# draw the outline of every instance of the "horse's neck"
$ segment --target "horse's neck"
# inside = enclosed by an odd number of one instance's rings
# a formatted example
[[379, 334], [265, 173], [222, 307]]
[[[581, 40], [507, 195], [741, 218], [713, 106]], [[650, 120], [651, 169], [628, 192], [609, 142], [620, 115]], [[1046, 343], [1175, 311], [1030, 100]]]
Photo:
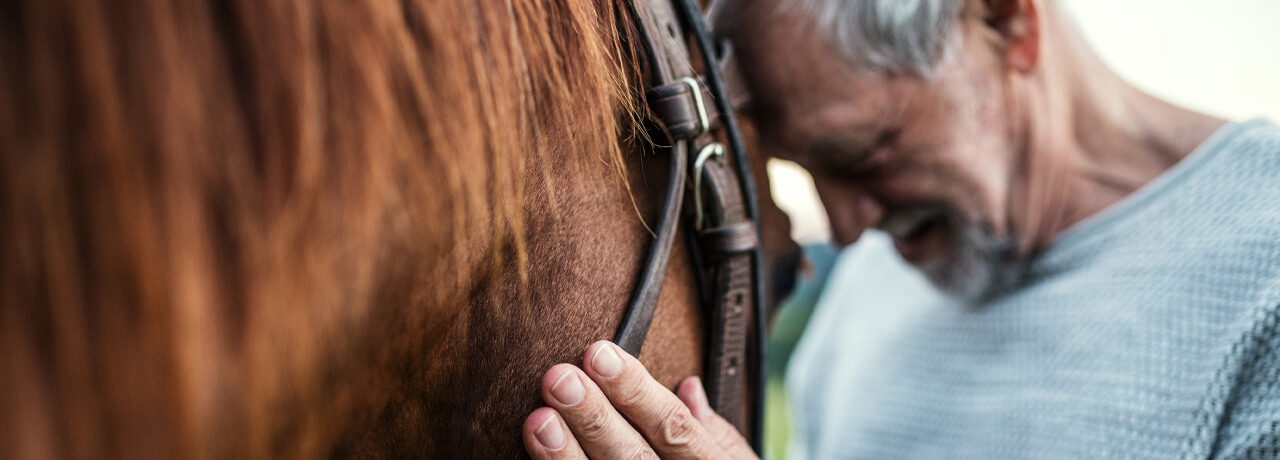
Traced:
[[[575, 168], [567, 158], [551, 158], [552, 165], [532, 165], [526, 199], [527, 263], [524, 284], [517, 264], [508, 264], [494, 277], [484, 265], [470, 266], [476, 283], [456, 293], [456, 300], [436, 306], [435, 315], [451, 318], [437, 336], [427, 338], [422, 372], [400, 390], [406, 399], [385, 410], [373, 436], [385, 440], [369, 444], [384, 448], [391, 439], [403, 439], [404, 429], [422, 432], [426, 453], [443, 453], [459, 448], [478, 455], [474, 449], [494, 449], [492, 455], [508, 454], [520, 448], [517, 434], [524, 415], [540, 405], [537, 376], [558, 362], [579, 363], [588, 343], [612, 337], [635, 285], [651, 237], [637, 215], [637, 207], [652, 227], [667, 178], [665, 157], [632, 155], [628, 159], [628, 182], [637, 202], [633, 204], [624, 183], [609, 168]], [[702, 319], [698, 311], [690, 266], [682, 237], [677, 240], [661, 299], [641, 359], [659, 379], [669, 386], [701, 370]]]

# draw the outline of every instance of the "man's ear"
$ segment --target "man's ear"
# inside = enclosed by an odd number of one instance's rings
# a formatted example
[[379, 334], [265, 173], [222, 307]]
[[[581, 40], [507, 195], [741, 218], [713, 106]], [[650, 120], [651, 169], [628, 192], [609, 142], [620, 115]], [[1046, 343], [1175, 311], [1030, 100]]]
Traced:
[[985, 21], [988, 26], [998, 32], [1004, 44], [1005, 59], [1011, 69], [1026, 73], [1035, 69], [1039, 60], [1041, 49], [1041, 24], [1039, 15], [1041, 6], [1038, 0], [982, 0], [985, 7]]

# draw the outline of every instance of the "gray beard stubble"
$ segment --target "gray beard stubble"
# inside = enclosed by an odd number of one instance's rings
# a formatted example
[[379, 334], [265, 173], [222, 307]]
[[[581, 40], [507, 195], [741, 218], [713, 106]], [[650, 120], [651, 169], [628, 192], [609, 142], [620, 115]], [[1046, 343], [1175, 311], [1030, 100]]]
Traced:
[[938, 289], [962, 302], [972, 305], [980, 304], [1000, 295], [1014, 285], [1021, 276], [1023, 265], [1017, 257], [1016, 245], [1009, 238], [997, 235], [991, 225], [977, 222], [967, 218], [948, 205], [944, 211], [944, 223], [948, 239], [946, 253], [917, 267]]

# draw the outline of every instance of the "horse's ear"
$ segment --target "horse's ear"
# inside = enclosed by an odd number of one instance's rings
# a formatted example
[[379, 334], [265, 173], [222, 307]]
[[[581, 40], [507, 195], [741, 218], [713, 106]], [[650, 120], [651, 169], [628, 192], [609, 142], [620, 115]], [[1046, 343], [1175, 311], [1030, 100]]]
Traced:
[[986, 25], [997, 32], [1001, 38], [1006, 61], [1012, 70], [1026, 73], [1036, 69], [1041, 51], [1041, 0], [981, 0], [983, 11], [983, 19]]

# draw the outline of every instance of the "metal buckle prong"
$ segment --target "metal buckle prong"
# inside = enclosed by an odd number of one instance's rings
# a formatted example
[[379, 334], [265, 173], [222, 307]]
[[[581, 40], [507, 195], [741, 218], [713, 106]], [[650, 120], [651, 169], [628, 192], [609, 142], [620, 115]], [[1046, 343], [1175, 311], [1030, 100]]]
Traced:
[[702, 95], [700, 84], [695, 78], [686, 76], [681, 78], [682, 82], [689, 86], [691, 93], [693, 97], [700, 125], [698, 135], [694, 137], [699, 137], [708, 133], [710, 128], [709, 123], [709, 118]]
[[701, 149], [696, 157], [693, 165], [694, 185], [695, 229], [699, 231], [702, 229], [704, 221], [704, 212], [701, 194], [702, 189], [701, 184], [706, 161], [714, 156], [717, 162], [721, 162], [723, 157], [724, 151], [724, 146], [716, 141], [705, 146]]

